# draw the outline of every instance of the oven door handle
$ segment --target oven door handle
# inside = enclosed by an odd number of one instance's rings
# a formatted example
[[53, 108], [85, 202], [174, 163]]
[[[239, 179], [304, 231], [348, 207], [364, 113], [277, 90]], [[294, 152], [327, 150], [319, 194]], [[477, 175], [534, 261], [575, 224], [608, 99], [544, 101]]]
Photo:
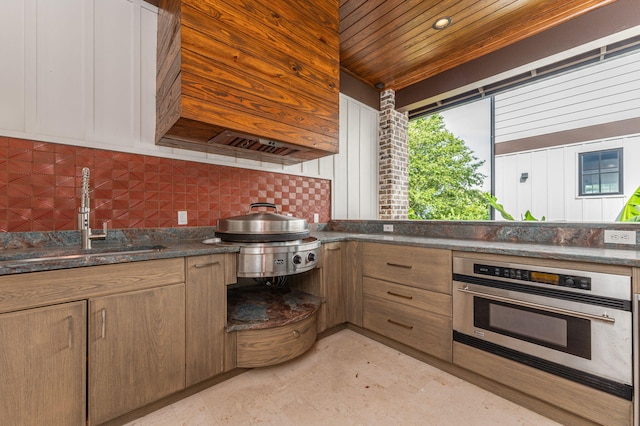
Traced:
[[590, 320], [596, 320], [611, 323], [615, 323], [615, 318], [610, 317], [605, 313], [601, 316], [558, 308], [514, 299], [470, 290], [469, 290], [467, 285], [463, 288], [456, 289], [460, 292], [486, 298], [487, 299], [506, 302], [516, 305], [533, 308], [550, 312], [557, 313]]

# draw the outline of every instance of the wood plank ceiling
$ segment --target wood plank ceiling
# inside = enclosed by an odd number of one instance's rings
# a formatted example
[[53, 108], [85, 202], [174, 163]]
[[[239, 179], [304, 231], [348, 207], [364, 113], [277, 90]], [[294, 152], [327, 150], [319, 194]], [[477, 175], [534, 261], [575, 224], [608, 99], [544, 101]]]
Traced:
[[[340, 0], [340, 62], [343, 70], [373, 87], [398, 90], [555, 26], [615, 0], [562, 0], [558, 1], [540, 0]], [[433, 29], [432, 25], [436, 19], [445, 16], [452, 18], [450, 26], [442, 30]]]

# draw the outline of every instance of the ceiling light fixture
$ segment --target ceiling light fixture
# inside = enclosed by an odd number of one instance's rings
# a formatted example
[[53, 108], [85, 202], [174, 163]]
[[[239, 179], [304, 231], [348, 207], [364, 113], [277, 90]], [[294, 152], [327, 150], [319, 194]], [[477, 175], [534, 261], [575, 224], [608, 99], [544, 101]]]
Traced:
[[433, 29], [437, 30], [441, 30], [446, 28], [450, 25], [452, 21], [451, 17], [447, 16], [443, 16], [435, 20], [432, 26]]

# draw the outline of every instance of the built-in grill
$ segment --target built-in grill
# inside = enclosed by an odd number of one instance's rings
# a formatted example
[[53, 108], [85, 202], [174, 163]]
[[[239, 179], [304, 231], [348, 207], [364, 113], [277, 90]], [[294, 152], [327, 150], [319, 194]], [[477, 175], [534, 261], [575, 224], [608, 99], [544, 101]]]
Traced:
[[[252, 203], [246, 215], [217, 220], [216, 236], [226, 243], [238, 245], [240, 249], [237, 264], [237, 276], [245, 278], [256, 278], [279, 277], [305, 272], [316, 267], [318, 262], [318, 249], [321, 243], [315, 238], [310, 236], [306, 220], [283, 215], [278, 213], [277, 207], [271, 203]], [[252, 211], [260, 207], [271, 208], [275, 212]]]

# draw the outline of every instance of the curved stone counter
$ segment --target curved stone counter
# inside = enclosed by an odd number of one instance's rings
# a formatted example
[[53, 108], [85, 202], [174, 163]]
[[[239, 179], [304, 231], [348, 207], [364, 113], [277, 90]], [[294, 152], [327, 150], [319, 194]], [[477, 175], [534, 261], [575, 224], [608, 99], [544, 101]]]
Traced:
[[307, 293], [295, 288], [284, 287], [280, 288], [261, 285], [232, 288], [227, 290], [227, 323], [225, 328], [227, 332], [242, 330], [253, 330], [279, 327], [300, 321], [313, 315], [321, 306], [322, 298]]

